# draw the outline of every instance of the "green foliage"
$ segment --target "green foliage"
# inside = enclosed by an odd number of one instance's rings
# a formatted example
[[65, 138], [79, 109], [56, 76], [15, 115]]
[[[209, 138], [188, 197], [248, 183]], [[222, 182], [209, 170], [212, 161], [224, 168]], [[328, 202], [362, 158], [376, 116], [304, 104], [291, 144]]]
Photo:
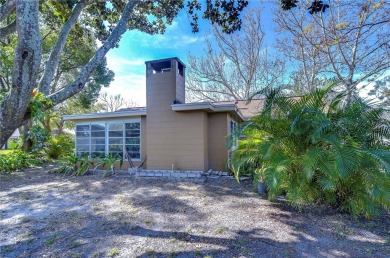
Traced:
[[58, 173], [66, 175], [81, 176], [86, 174], [89, 170], [90, 165], [93, 165], [93, 162], [88, 159], [90, 158], [86, 155], [81, 157], [79, 157], [75, 155], [70, 155], [61, 163], [59, 168], [53, 172]]
[[43, 128], [44, 118], [44, 112], [42, 112], [42, 108], [49, 108], [52, 106], [52, 102], [43, 94], [37, 90], [35, 88], [32, 94], [32, 99], [31, 99], [28, 107], [31, 112], [32, 120], [32, 125], [29, 129], [28, 138], [32, 140], [33, 145], [33, 149], [37, 150], [43, 148], [43, 144], [50, 138], [50, 132], [49, 132]]
[[46, 152], [49, 158], [53, 159], [57, 159], [63, 157], [71, 156], [74, 151], [74, 140], [71, 136], [63, 135], [59, 135], [55, 136], [52, 136], [48, 142], [46, 144]]
[[37, 153], [30, 153], [24, 152], [20, 150], [16, 150], [6, 154], [0, 154], [0, 174], [3, 173], [10, 173], [17, 170], [23, 169], [27, 167], [40, 165], [44, 163], [46, 161], [45, 160], [41, 154]]
[[11, 150], [19, 149], [21, 147], [22, 143], [21, 139], [20, 138], [18, 139], [10, 140], [8, 143], [8, 149]]
[[[115, 157], [111, 155], [106, 155], [105, 157], [99, 160], [97, 160], [96, 165], [97, 166], [93, 169], [95, 170], [99, 167], [105, 168], [106, 164], [107, 166], [106, 172], [104, 175], [105, 177], [107, 173], [115, 173], [115, 163], [118, 159]], [[123, 158], [119, 159], [119, 169], [122, 168], [123, 164]]]
[[314, 203], [326, 203], [356, 215], [372, 216], [380, 213], [384, 210], [390, 210], [390, 155], [388, 139], [390, 139], [390, 122], [384, 118], [386, 111], [374, 106], [357, 97], [345, 105], [345, 95], [332, 93], [332, 86], [324, 90], [319, 90], [299, 98], [289, 98], [284, 96], [280, 90], [271, 90], [266, 93], [265, 105], [261, 114], [252, 118], [246, 127], [241, 132], [242, 139], [232, 157], [232, 167], [237, 179], [243, 171], [250, 170], [264, 178], [268, 188], [269, 198], [273, 199], [284, 193], [288, 202], [297, 207]]

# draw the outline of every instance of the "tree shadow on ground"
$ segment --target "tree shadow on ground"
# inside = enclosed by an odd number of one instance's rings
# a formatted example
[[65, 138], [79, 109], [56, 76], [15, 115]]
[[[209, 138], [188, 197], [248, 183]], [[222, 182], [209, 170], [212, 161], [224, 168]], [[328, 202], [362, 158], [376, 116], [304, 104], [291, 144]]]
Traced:
[[[41, 256], [68, 257], [78, 253], [82, 256], [107, 255], [107, 250], [112, 247], [117, 247], [122, 257], [196, 257], [208, 255], [215, 257], [250, 256], [257, 257], [290, 257], [369, 256], [383, 257], [390, 252], [389, 243], [384, 243], [383, 239], [389, 238], [390, 217], [381, 218], [372, 225], [368, 226], [369, 221], [349, 219], [325, 207], [318, 207], [298, 212], [281, 201], [270, 203], [252, 192], [251, 181], [239, 184], [232, 180], [211, 180], [202, 184], [197, 183], [133, 179], [102, 178], [91, 176], [79, 178], [64, 178], [53, 174], [39, 179], [32, 179], [35, 184], [29, 185], [30, 179], [24, 179], [12, 186], [0, 191], [1, 196], [12, 199], [15, 203], [11, 203], [0, 214], [0, 256], [9, 257]], [[210, 227], [210, 223], [198, 228], [199, 223], [207, 223], [211, 216], [210, 212], [230, 212], [240, 208], [247, 212], [248, 218], [237, 217], [229, 223], [243, 225], [239, 230], [229, 224], [227, 228], [210, 228], [206, 233], [199, 229]], [[23, 234], [18, 241], [12, 244], [1, 243], [1, 233], [4, 237], [11, 238]], [[32, 211], [27, 218], [31, 221], [14, 222], [13, 217], [24, 216], [26, 208]], [[198, 198], [204, 198], [206, 202], [210, 202], [210, 208], [204, 208], [193, 202]], [[246, 228], [242, 220], [254, 220], [253, 226]], [[254, 210], [263, 205], [268, 212], [259, 213]], [[226, 206], [216, 208], [212, 205], [223, 201]], [[59, 180], [59, 184], [53, 188], [53, 183]], [[360, 234], [373, 234], [358, 238]], [[255, 221], [267, 221], [262, 224]]]

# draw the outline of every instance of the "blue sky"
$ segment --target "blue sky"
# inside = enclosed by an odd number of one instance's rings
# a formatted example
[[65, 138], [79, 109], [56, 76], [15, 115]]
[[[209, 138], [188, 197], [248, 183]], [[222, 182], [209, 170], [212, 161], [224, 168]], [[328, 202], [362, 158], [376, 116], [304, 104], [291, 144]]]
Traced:
[[[195, 34], [191, 33], [191, 27], [186, 13], [182, 10], [174, 20], [172, 25], [168, 25], [166, 33], [162, 35], [150, 35], [137, 31], [129, 31], [125, 33], [119, 43], [119, 47], [111, 50], [107, 55], [108, 67], [115, 72], [115, 78], [110, 87], [103, 90], [113, 95], [120, 94], [126, 99], [135, 101], [140, 106], [144, 106], [146, 101], [145, 84], [145, 61], [173, 57], [178, 57], [186, 64], [188, 52], [196, 56], [200, 56], [203, 51], [203, 41], [205, 34], [210, 29], [210, 25], [208, 21], [200, 19], [200, 32]], [[272, 26], [273, 27], [270, 4], [265, 4], [265, 10], [263, 13], [263, 24], [266, 35], [266, 42], [272, 42], [273, 38]], [[259, 1], [253, 0], [249, 2], [249, 7], [257, 5]]]

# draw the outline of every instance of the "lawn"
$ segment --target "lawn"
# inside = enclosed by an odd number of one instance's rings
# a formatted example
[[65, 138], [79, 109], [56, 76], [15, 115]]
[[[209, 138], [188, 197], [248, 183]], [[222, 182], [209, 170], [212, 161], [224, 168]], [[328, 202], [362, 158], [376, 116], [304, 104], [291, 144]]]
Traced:
[[13, 152], [13, 150], [9, 150], [1, 149], [0, 151], [0, 155], [3, 154], [7, 154]]
[[385, 216], [372, 220], [354, 219], [347, 215], [337, 213], [326, 207], [312, 207], [299, 212], [287, 206], [283, 202], [271, 203], [252, 192], [251, 182], [239, 184], [230, 179], [210, 179], [204, 183], [179, 182], [148, 179], [114, 178], [102, 178], [97, 176], [69, 177], [47, 173], [48, 167], [40, 170], [36, 168], [0, 177], [0, 257], [259, 257], [387, 257], [390, 252], [390, 216]]

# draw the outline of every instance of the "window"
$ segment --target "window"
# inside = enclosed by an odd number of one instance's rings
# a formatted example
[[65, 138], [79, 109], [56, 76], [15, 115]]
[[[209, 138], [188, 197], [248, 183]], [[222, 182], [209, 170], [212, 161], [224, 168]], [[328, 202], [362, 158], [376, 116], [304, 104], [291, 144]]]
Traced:
[[76, 155], [79, 156], [87, 155], [93, 158], [100, 158], [106, 155], [111, 155], [119, 159], [124, 158], [127, 151], [132, 159], [140, 159], [141, 145], [141, 139], [140, 141], [141, 131], [140, 122], [107, 122], [105, 123], [100, 123], [82, 124], [76, 125]]
[[[238, 146], [237, 129], [237, 122], [231, 118], [230, 123], [230, 132], [232, 139], [232, 145], [231, 150], [235, 150]], [[229, 154], [230, 156], [230, 153]]]
[[90, 125], [76, 125], [76, 155], [79, 156], [90, 155]]
[[234, 133], [237, 129], [237, 122], [232, 119], [231, 118], [230, 125], [230, 133]]
[[105, 140], [106, 130], [105, 132], [106, 125], [103, 123], [99, 124], [91, 124], [91, 152], [90, 154], [91, 158], [100, 158], [105, 156]]
[[125, 149], [132, 159], [140, 159], [140, 123], [126, 123], [125, 126]]
[[113, 156], [119, 159], [124, 158], [123, 153], [123, 130], [124, 124], [122, 123], [112, 123], [108, 124], [109, 131], [107, 132], [109, 133], [108, 138], [109, 143], [108, 148], [108, 154]]

